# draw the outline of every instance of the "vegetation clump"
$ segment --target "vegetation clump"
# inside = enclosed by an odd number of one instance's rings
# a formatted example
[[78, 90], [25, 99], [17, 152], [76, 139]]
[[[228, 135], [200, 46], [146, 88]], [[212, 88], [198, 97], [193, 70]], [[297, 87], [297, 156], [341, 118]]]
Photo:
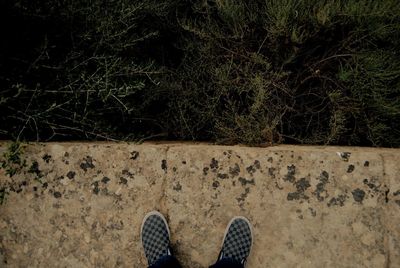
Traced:
[[0, 50], [0, 138], [23, 140], [55, 140], [78, 139], [137, 140], [156, 139], [204, 140], [228, 144], [243, 143], [253, 145], [280, 143], [325, 144], [400, 147], [400, 2], [393, 0], [372, 1], [310, 0], [305, 1], [285, 0], [213, 0], [131, 1], [127, 0], [85, 1], [45, 0], [41, 1], [5, 0], [0, 5], [0, 19], [3, 26]]

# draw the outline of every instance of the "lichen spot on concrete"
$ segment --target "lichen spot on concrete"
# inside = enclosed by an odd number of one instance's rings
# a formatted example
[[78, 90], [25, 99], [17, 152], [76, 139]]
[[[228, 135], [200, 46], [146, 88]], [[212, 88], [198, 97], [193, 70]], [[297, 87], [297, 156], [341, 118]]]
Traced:
[[210, 167], [214, 172], [217, 168], [218, 170], [219, 165], [217, 160], [214, 158], [211, 159]]
[[92, 169], [96, 166], [93, 164], [93, 160], [92, 157], [88, 156], [85, 157], [87, 158], [84, 158], [80, 165], [81, 169], [82, 169], [86, 172], [88, 169]]
[[348, 166], [347, 173], [350, 173], [354, 171], [355, 167], [355, 166], [351, 164], [351, 165]]
[[292, 164], [293, 165], [287, 166], [288, 173], [284, 176], [284, 180], [286, 181], [293, 182], [295, 181], [295, 176], [294, 176], [296, 172], [296, 166]]
[[352, 191], [353, 198], [356, 202], [361, 203], [362, 203], [363, 200], [365, 196], [365, 192], [362, 190], [358, 188]]

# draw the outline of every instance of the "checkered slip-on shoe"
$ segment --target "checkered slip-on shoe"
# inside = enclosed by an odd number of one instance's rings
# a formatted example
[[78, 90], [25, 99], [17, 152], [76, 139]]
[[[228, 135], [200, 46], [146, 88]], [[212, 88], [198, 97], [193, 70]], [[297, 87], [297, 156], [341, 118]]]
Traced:
[[229, 258], [241, 263], [244, 266], [249, 255], [251, 250], [253, 240], [252, 233], [252, 228], [251, 224], [247, 218], [240, 216], [233, 218], [228, 225], [224, 237], [221, 251], [219, 255], [218, 260]]
[[142, 243], [144, 250], [145, 255], [148, 261], [149, 266], [153, 265], [156, 261], [162, 257], [169, 255], [172, 255], [171, 250], [169, 246], [170, 240], [170, 233], [167, 222], [163, 215], [156, 211], [152, 211], [147, 214], [144, 218], [141, 228], [141, 237]]

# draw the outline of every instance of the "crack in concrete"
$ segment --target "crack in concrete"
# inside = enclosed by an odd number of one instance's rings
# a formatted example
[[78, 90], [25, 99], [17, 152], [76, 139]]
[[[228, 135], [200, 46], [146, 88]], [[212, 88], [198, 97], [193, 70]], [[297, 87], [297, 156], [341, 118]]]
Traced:
[[[162, 177], [162, 181], [163, 180], [160, 188], [161, 194], [160, 192], [160, 197], [158, 201], [160, 211], [164, 213], [168, 218], [169, 216], [168, 210], [169, 212], [169, 210], [167, 206], [167, 197], [166, 192], [168, 184], [168, 167], [167, 167]], [[170, 148], [170, 146], [166, 145], [165, 148], [164, 154], [164, 158], [168, 166], [168, 152]]]

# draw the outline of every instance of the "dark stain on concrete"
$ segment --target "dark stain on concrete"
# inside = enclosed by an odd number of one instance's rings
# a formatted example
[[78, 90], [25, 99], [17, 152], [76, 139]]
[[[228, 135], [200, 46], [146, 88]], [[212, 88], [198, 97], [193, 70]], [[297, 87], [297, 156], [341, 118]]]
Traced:
[[364, 163], [364, 167], [369, 167], [369, 161], [365, 161]]
[[242, 186], [244, 186], [248, 184], [255, 185], [255, 183], [254, 178], [249, 180], [245, 178], [241, 177], [238, 178], [238, 179]]
[[343, 207], [345, 203], [345, 202], [348, 197], [347, 195], [341, 194], [336, 197], [332, 197], [330, 200], [327, 204], [328, 207], [334, 206], [338, 206]]
[[137, 151], [134, 151], [130, 152], [131, 157], [130, 158], [130, 159], [135, 160], [139, 157], [139, 152]]
[[247, 167], [246, 170], [248, 173], [252, 175], [256, 170], [254, 166], [252, 165], [251, 165]]
[[296, 172], [296, 167], [292, 164], [291, 166], [287, 166], [288, 173], [283, 177], [284, 181], [288, 181], [293, 183], [295, 180], [295, 176], [294, 176]]
[[219, 187], [220, 185], [221, 184], [217, 181], [214, 181], [212, 184], [213, 188], [215, 189]]
[[259, 160], [255, 160], [253, 164], [253, 165], [248, 166], [246, 169], [247, 172], [252, 175], [252, 174], [256, 172], [256, 170], [260, 169], [261, 168], [261, 164], [260, 164]]
[[295, 182], [294, 183], [295, 186], [297, 191], [295, 192], [288, 193], [287, 198], [287, 200], [291, 201], [294, 200], [298, 200], [302, 199], [307, 200], [310, 198], [305, 194], [305, 192], [310, 186], [311, 188], [310, 182], [305, 178], [301, 178], [301, 179]]
[[374, 197], [375, 194], [379, 195], [379, 199], [380, 198], [384, 199], [385, 203], [388, 203], [389, 201], [389, 194], [390, 190], [385, 184], [383, 185], [380, 183], [378, 178], [374, 178], [374, 177], [370, 179], [364, 179], [363, 182], [367, 187], [368, 185], [369, 191], [367, 192], [371, 193], [372, 191], [371, 197]]
[[363, 200], [365, 196], [365, 191], [362, 190], [358, 188], [352, 191], [353, 198], [356, 202], [361, 203], [362, 203]]
[[276, 168], [272, 167], [270, 168], [268, 168], [268, 174], [273, 178], [275, 178], [275, 172]]
[[129, 178], [133, 178], [134, 176], [134, 174], [130, 172], [126, 169], [124, 169], [123, 171], [122, 169], [122, 174], [129, 177]]
[[302, 199], [307, 200], [310, 198], [307, 196], [303, 194], [305, 193], [297, 192], [290, 192], [292, 193], [288, 193], [287, 198], [287, 200], [291, 201], [296, 200], [300, 200]]
[[96, 181], [92, 183], [93, 189], [93, 193], [97, 195], [98, 195], [99, 191], [100, 193], [99, 183], [100, 182]]
[[320, 176], [320, 181], [326, 183], [328, 182], [329, 178], [329, 173], [326, 171], [322, 171], [321, 175]]
[[236, 199], [238, 202], [240, 207], [243, 207], [244, 202], [247, 197], [248, 193], [249, 195], [250, 189], [251, 188], [245, 188], [245, 192], [240, 195], [241, 196], [236, 198]]
[[351, 164], [351, 165], [348, 166], [347, 173], [350, 173], [354, 171], [355, 167], [355, 166]]
[[[317, 185], [315, 190], [313, 193], [321, 203], [325, 198], [328, 197], [327, 190], [326, 192], [325, 186], [328, 182], [329, 184], [329, 173], [325, 171], [322, 171], [321, 175], [320, 173], [319, 181], [320, 181]], [[324, 195], [326, 196], [323, 196]]]
[[47, 154], [45, 154], [42, 158], [46, 163], [50, 163], [49, 162], [51, 159], [51, 155]]
[[178, 181], [177, 183], [174, 187], [173, 185], [173, 190], [177, 191], [181, 191], [182, 189], [182, 187], [180, 183]]
[[36, 175], [39, 178], [43, 177], [43, 175], [40, 170], [39, 167], [39, 165], [37, 161], [33, 161], [28, 171], [28, 173], [32, 173]]
[[102, 183], [107, 184], [110, 180], [110, 178], [109, 178], [105, 176], [101, 179]]
[[164, 158], [161, 162], [161, 168], [165, 171], [163, 172], [167, 173], [167, 167], [168, 169], [167, 164], [167, 162]]
[[238, 164], [236, 162], [234, 166], [235, 167], [229, 167], [229, 173], [230, 173], [232, 177], [234, 177], [238, 176], [240, 172], [240, 168]]
[[307, 188], [309, 188], [311, 186], [309, 181], [305, 178], [301, 178], [301, 179], [296, 182], [295, 181], [295, 185], [296, 187], [298, 192], [303, 192], [307, 190]]
[[277, 181], [275, 181], [275, 187], [280, 190], [283, 190], [284, 188], [279, 186], [279, 185]]
[[69, 162], [67, 158], [69, 157], [69, 153], [67, 152], [65, 152], [63, 158], [62, 156], [62, 161], [66, 164], [67, 164], [68, 166]]
[[218, 169], [219, 165], [218, 166], [218, 161], [214, 158], [211, 159], [210, 167], [213, 171], [217, 171], [215, 170]]
[[[389, 196], [388, 198], [390, 190], [389, 188], [386, 188], [385, 192], [384, 191], [385, 195], [385, 203], [388, 203], [389, 201]], [[384, 186], [386, 187], [386, 185]]]
[[363, 183], [369, 187], [369, 189], [373, 190], [374, 192], [378, 192], [379, 190], [380, 184], [378, 185], [374, 179], [371, 179], [371, 181], [367, 180], [369, 179], [365, 179], [364, 178]]
[[222, 173], [218, 173], [217, 176], [219, 179], [228, 179], [229, 178], [228, 174]]
[[288, 193], [287, 198], [288, 201], [299, 200], [300, 198], [300, 193], [296, 192], [291, 192], [293, 193]]
[[74, 171], [69, 171], [66, 176], [67, 176], [67, 178], [71, 180], [74, 179], [74, 178], [76, 174]]
[[316, 211], [316, 210], [310, 207], [309, 208], [311, 215], [311, 216], [316, 217], [317, 212]]
[[87, 158], [84, 158], [82, 163], [80, 164], [80, 168], [84, 170], [85, 172], [89, 169], [92, 169], [96, 166], [93, 164], [93, 160], [92, 157], [88, 156], [85, 157]]

